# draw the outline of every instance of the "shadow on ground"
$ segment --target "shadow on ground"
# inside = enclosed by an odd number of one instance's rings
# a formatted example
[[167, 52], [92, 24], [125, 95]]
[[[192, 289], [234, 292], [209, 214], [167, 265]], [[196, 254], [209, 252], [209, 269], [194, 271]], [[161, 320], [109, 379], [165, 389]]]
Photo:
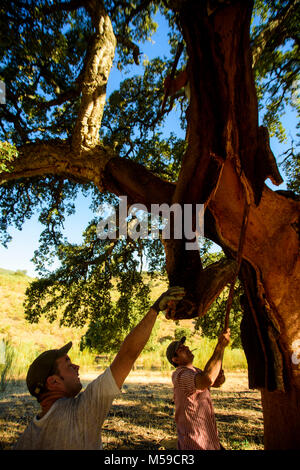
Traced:
[[[103, 447], [107, 450], [122, 449], [149, 450], [168, 449], [176, 449], [176, 429], [174, 421], [174, 413], [173, 394], [171, 384], [156, 382], [158, 383], [128, 383], [124, 385], [123, 393], [116, 399], [104, 424], [102, 432]], [[263, 423], [259, 392], [246, 390], [236, 391], [218, 389], [212, 391], [213, 400], [220, 439], [226, 449], [263, 449]], [[5, 450], [11, 449], [19, 436], [33, 417], [39, 410], [39, 406], [35, 399], [29, 395], [24, 382], [19, 381], [9, 388], [5, 394], [0, 395], [0, 449]], [[89, 382], [83, 382], [84, 388]]]

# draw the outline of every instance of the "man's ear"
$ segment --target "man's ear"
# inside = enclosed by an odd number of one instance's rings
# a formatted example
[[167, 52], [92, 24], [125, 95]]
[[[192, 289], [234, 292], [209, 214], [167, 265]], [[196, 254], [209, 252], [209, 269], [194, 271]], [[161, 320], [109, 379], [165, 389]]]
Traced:
[[61, 383], [60, 385], [59, 377], [56, 375], [52, 375], [48, 377], [46, 381], [46, 384], [49, 391], [61, 389], [60, 388]]
[[178, 361], [178, 358], [175, 356], [173, 357], [172, 358], [172, 363], [173, 361], [176, 365]]

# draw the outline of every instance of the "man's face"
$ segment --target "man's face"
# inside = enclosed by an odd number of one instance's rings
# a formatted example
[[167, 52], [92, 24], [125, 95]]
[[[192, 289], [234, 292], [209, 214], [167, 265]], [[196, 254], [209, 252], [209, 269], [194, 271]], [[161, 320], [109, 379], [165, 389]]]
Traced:
[[65, 392], [67, 396], [71, 397], [75, 397], [80, 391], [82, 387], [80, 380], [78, 370], [79, 372], [79, 366], [72, 363], [68, 355], [64, 355], [56, 361], [57, 367], [59, 374], [54, 374], [57, 378], [59, 386], [59, 389]]
[[176, 354], [173, 359], [173, 363], [174, 362], [178, 365], [185, 365], [192, 364], [194, 357], [194, 356], [187, 345], [181, 344], [178, 348], [176, 352]]

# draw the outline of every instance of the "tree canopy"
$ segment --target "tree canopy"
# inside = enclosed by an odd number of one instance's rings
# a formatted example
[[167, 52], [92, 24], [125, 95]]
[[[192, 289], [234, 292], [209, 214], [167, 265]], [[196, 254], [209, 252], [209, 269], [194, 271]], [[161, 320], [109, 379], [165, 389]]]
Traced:
[[[89, 325], [83, 344], [101, 349], [109, 343], [112, 350], [118, 346], [117, 338], [130, 328], [136, 317], [149, 306], [149, 286], [143, 272], [146, 268], [149, 275], [165, 275], [165, 256], [162, 240], [98, 239], [96, 231], [98, 220], [97, 215], [84, 231], [82, 244], [71, 244], [62, 235], [61, 230], [65, 219], [76, 210], [74, 202], [80, 189], [89, 198], [96, 215], [99, 204], [106, 202], [116, 205], [123, 188], [113, 183], [104, 185], [103, 172], [90, 178], [97, 156], [91, 156], [89, 149], [95, 147], [100, 135], [100, 153], [108, 161], [113, 155], [141, 166], [166, 182], [166, 192], [177, 180], [187, 142], [174, 132], [166, 133], [164, 125], [176, 104], [180, 114], [179, 124], [185, 132], [188, 101], [182, 89], [169, 99], [163, 113], [161, 108], [165, 93], [164, 80], [171, 71], [178, 46], [182, 39], [174, 1], [126, 0], [85, 1], [75, 0], [62, 2], [46, 0], [4, 1], [0, 5], [1, 47], [0, 78], [6, 85], [6, 104], [0, 106], [0, 170], [1, 174], [0, 201], [1, 212], [0, 225], [2, 243], [6, 246], [10, 239], [7, 229], [12, 225], [19, 227], [36, 212], [45, 228], [40, 237], [40, 246], [33, 257], [41, 278], [32, 283], [27, 292], [26, 315], [29, 321], [37, 321], [42, 314], [54, 319], [58, 310], [63, 308], [63, 323], [69, 325]], [[251, 33], [253, 64], [260, 107], [264, 112], [264, 123], [272, 134], [283, 140], [285, 133], [280, 119], [287, 105], [299, 110], [296, 88], [299, 78], [299, 4], [298, 0], [280, 1], [255, 0]], [[150, 40], [157, 27], [158, 15], [164, 16], [169, 26], [169, 54], [140, 63], [144, 42]], [[290, 150], [285, 161], [290, 189], [299, 192], [299, 155]], [[130, 74], [106, 99], [106, 87], [112, 65]], [[16, 168], [17, 154], [27, 152], [34, 166]], [[77, 169], [71, 172], [67, 145], [78, 152]], [[57, 154], [65, 157], [64, 169], [58, 173], [50, 168]], [[40, 156], [43, 152], [51, 155], [42, 176], [40, 170]], [[62, 266], [52, 273], [45, 267], [57, 256]], [[207, 1], [209, 13], [222, 6], [222, 1]], [[185, 70], [187, 54], [185, 48], [176, 69]], [[81, 168], [83, 159], [90, 165], [84, 172]], [[112, 298], [113, 289], [117, 292], [117, 300]], [[110, 331], [120, 332], [113, 339]], [[89, 112], [89, 125], [84, 120]], [[92, 107], [86, 97], [92, 97]], [[132, 67], [138, 72], [130, 75]]]

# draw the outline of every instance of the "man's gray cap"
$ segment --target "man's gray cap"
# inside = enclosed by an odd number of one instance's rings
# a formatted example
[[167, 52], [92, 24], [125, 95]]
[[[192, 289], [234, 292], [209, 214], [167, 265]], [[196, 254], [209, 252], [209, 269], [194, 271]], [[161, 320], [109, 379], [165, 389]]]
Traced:
[[177, 350], [182, 343], [183, 345], [186, 339], [186, 337], [185, 336], [180, 339], [181, 340], [171, 342], [168, 347], [166, 351], [166, 354], [167, 358], [171, 364], [175, 367], [176, 367], [176, 365], [172, 360]]

